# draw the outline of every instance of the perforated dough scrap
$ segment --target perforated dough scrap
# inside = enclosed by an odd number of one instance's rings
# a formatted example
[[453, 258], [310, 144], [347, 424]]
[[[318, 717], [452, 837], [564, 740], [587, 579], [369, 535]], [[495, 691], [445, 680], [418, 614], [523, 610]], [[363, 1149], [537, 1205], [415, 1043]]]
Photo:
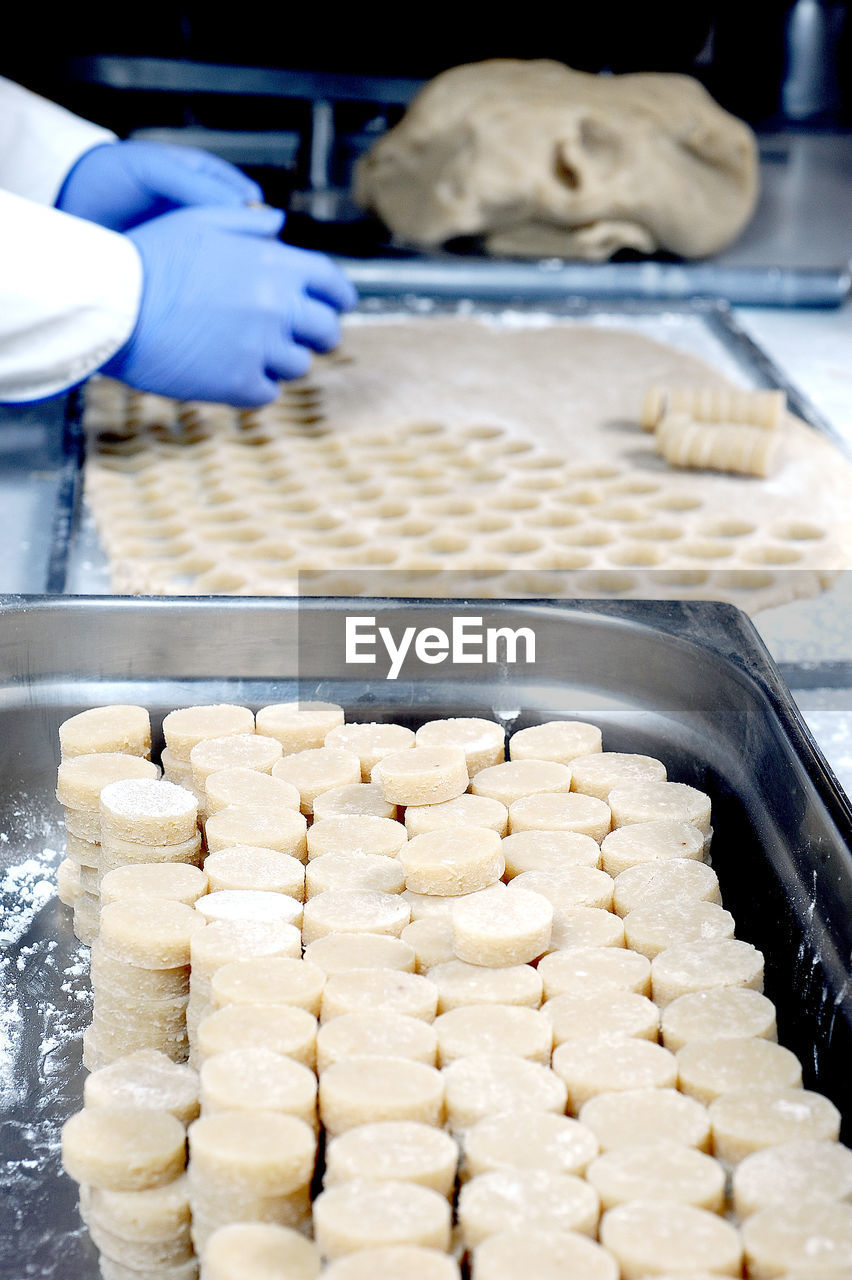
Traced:
[[[303, 382], [286, 386], [275, 405], [243, 413], [220, 406], [178, 403], [98, 380], [88, 388], [86, 497], [110, 564], [113, 590], [149, 594], [359, 594], [417, 595], [448, 594], [439, 570], [458, 571], [457, 596], [621, 595], [725, 598], [752, 610], [823, 589], [827, 575], [852, 563], [852, 466], [828, 440], [787, 414], [779, 431], [736, 425], [737, 439], [753, 429], [765, 437], [784, 436], [777, 470], [770, 480], [713, 472], [682, 474], [668, 467], [636, 425], [647, 386], [712, 388], [738, 399], [719, 374], [691, 356], [631, 332], [559, 322], [526, 324], [517, 317], [357, 317], [348, 322], [342, 352], [318, 361]], [[819, 518], [813, 516], [813, 494], [820, 494]]]

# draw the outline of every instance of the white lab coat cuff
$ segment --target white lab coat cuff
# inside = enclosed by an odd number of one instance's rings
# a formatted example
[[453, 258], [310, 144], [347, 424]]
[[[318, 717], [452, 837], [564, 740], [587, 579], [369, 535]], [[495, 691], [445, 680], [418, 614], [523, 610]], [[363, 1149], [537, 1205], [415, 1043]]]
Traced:
[[68, 173], [81, 156], [97, 145], [116, 141], [116, 134], [80, 118], [57, 105], [0, 76], [0, 184], [5, 190], [45, 205], [53, 205]]
[[85, 220], [0, 192], [0, 251], [3, 306], [0, 310], [0, 400], [18, 402], [42, 399], [71, 388], [107, 362], [129, 339], [138, 317], [144, 272], [138, 251], [130, 239]]

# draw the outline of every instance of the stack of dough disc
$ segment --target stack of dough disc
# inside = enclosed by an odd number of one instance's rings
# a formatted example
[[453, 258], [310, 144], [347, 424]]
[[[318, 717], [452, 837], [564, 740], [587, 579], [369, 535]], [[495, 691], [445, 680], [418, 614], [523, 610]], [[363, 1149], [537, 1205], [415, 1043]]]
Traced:
[[[253, 734], [255, 729], [255, 717], [247, 707], [231, 704], [207, 704], [177, 709], [165, 716], [162, 727], [165, 744], [162, 756], [163, 771], [167, 779], [193, 790], [195, 783], [191, 759], [191, 750], [203, 740], [234, 735]], [[203, 792], [196, 797], [200, 802], [203, 798]]]
[[[89, 1077], [85, 1108], [65, 1124], [62, 1135], [62, 1162], [67, 1173], [80, 1184], [80, 1210], [93, 1242], [100, 1251], [102, 1275], [120, 1280], [131, 1280], [140, 1275], [155, 1275], [165, 1280], [192, 1280], [198, 1271], [191, 1236], [188, 1180], [185, 1174], [186, 1138], [184, 1124], [176, 1112], [191, 1119], [193, 1094], [197, 1108], [197, 1091], [190, 1072], [185, 1080], [135, 1055]], [[172, 1108], [156, 1107], [158, 1092]], [[187, 1071], [168, 1063], [173, 1073]], [[127, 1100], [135, 1095], [134, 1106]]]
[[[189, 1120], [189, 1171], [163, 1208], [139, 1209], [133, 1222], [181, 1219], [173, 1238], [159, 1227], [146, 1251], [114, 1253], [120, 1218], [106, 1215], [103, 1188], [87, 1187], [83, 1206], [110, 1280], [151, 1280], [155, 1255], [166, 1268], [156, 1280], [189, 1280], [188, 1240], [200, 1252], [203, 1280], [291, 1280], [291, 1275], [348, 1277], [458, 1279], [451, 1225], [474, 1280], [513, 1280], [526, 1273], [555, 1280], [638, 1280], [671, 1273], [740, 1275], [745, 1257], [756, 1276], [771, 1275], [781, 1248], [807, 1249], [782, 1208], [811, 1194], [821, 1207], [820, 1230], [843, 1257], [852, 1157], [837, 1141], [839, 1115], [828, 1099], [802, 1088], [799, 1062], [776, 1042], [774, 1005], [762, 994], [763, 956], [734, 932], [707, 858], [710, 798], [668, 776], [665, 764], [651, 756], [605, 751], [598, 727], [569, 719], [522, 728], [506, 742], [501, 726], [474, 717], [430, 721], [413, 734], [405, 725], [346, 724], [337, 703], [277, 703], [258, 712], [256, 733], [246, 707], [187, 708], [166, 717], [170, 769], [194, 765], [193, 792], [205, 794], [207, 857], [202, 871], [168, 859], [168, 831], [158, 833], [159, 863], [117, 866], [103, 877], [102, 933], [91, 956], [96, 1015], [85, 1055], [90, 1066], [113, 1065], [87, 1082], [86, 1107], [151, 1106]], [[138, 840], [153, 818], [130, 799], [180, 789], [145, 777], [113, 781], [100, 795], [104, 842]], [[161, 1083], [187, 1054], [200, 1073], [200, 1097], [180, 1100]], [[317, 1149], [326, 1152], [321, 1191], [310, 1197]], [[769, 1156], [775, 1147], [791, 1154], [782, 1174]], [[726, 1171], [736, 1165], [733, 1203], [725, 1199]]]
[[[90, 751], [78, 750], [92, 740], [99, 746], [104, 740], [103, 733], [94, 733], [91, 739], [80, 727], [86, 712], [64, 723], [72, 728], [65, 737], [75, 754], [63, 758], [58, 768], [56, 796], [63, 808], [67, 836], [66, 857], [57, 873], [62, 900], [73, 907], [75, 935], [89, 945], [97, 935], [100, 903], [99, 884], [101, 873], [101, 828], [99, 802], [101, 790], [107, 785], [122, 779], [158, 779], [160, 770], [141, 752], [133, 753], [103, 749]], [[116, 729], [106, 741], [124, 744], [129, 736]], [[101, 726], [112, 708], [100, 708], [104, 714], [93, 722]], [[144, 745], [145, 735], [141, 733], [131, 740], [136, 745]], [[147, 740], [150, 746], [150, 725]]]
[[208, 924], [193, 934], [190, 949], [190, 967], [189, 998], [186, 1014], [190, 1062], [196, 1063], [196, 1034], [200, 1023], [206, 1015], [215, 1011], [212, 994], [212, 980], [218, 969], [229, 963], [254, 956], [279, 956], [296, 957], [301, 955], [301, 938], [297, 927], [280, 920], [219, 919]]
[[311, 1213], [310, 1188], [316, 1160], [317, 1138], [312, 1126], [300, 1118], [276, 1111], [227, 1109], [203, 1115], [189, 1127], [189, 1180], [193, 1243], [199, 1253], [214, 1230], [229, 1223], [266, 1222], [297, 1229], [309, 1226]]
[[100, 868], [102, 877], [115, 868], [142, 863], [183, 863], [196, 864], [200, 861], [201, 837], [198, 828], [198, 804], [192, 791], [166, 780], [132, 778], [112, 783], [102, 789], [100, 797], [101, 858]]
[[252, 732], [240, 734], [232, 734], [218, 738], [206, 738], [196, 744], [190, 751], [190, 762], [194, 790], [198, 796], [206, 799], [206, 782], [211, 775], [224, 769], [245, 768], [264, 774], [271, 774], [273, 766], [282, 758], [282, 745], [274, 738]]
[[105, 1065], [134, 1050], [148, 1048], [159, 1050], [178, 1063], [186, 1060], [189, 1051], [186, 1022], [191, 937], [204, 923], [192, 906], [167, 898], [128, 897], [107, 904], [101, 912], [101, 930], [92, 967], [93, 1017], [88, 1044], [87, 1065]]

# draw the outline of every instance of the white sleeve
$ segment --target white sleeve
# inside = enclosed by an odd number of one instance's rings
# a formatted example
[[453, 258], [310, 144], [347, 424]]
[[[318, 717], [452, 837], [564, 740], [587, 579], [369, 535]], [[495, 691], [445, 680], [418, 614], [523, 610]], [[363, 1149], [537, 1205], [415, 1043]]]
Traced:
[[117, 140], [113, 133], [78, 117], [65, 109], [0, 76], [0, 187], [41, 204], [53, 205], [67, 174], [79, 158], [94, 146]]
[[138, 315], [142, 286], [142, 262], [131, 239], [91, 223], [0, 190], [0, 400], [19, 402], [46, 398], [76, 385], [108, 360], [130, 337]]

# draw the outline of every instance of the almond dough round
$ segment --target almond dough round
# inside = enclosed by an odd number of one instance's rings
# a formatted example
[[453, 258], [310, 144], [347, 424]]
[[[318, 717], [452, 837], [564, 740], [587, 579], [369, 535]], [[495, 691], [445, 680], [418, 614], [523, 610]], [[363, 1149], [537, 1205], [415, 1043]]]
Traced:
[[505, 879], [509, 880], [524, 872], [536, 870], [560, 872], [570, 866], [599, 867], [601, 862], [601, 846], [589, 836], [572, 832], [528, 830], [514, 833], [505, 838], [502, 848], [506, 865]]
[[199, 1089], [197, 1074], [187, 1066], [176, 1064], [164, 1055], [154, 1050], [139, 1050], [108, 1066], [90, 1073], [84, 1083], [84, 1106], [89, 1107], [129, 1107], [169, 1112], [185, 1126], [195, 1119], [199, 1111]]
[[599, 908], [579, 906], [554, 908], [553, 920], [549, 951], [567, 951], [575, 948], [602, 947], [623, 948], [625, 944], [623, 923], [620, 918], [609, 911]]
[[120, 1000], [157, 1000], [188, 996], [190, 976], [190, 965], [178, 966], [170, 969], [152, 970], [136, 965], [131, 965], [104, 950], [102, 943], [99, 939], [92, 947], [90, 959], [90, 974], [93, 991], [110, 993]]
[[280, 893], [301, 902], [305, 896], [305, 869], [301, 861], [290, 855], [258, 846], [238, 845], [209, 854], [204, 863], [204, 870], [208, 878], [210, 892], [244, 890]]
[[786, 1209], [811, 1202], [852, 1200], [852, 1150], [836, 1141], [804, 1139], [791, 1141], [763, 1149], [745, 1157], [734, 1170], [732, 1190], [733, 1208], [738, 1217], [745, 1218], [761, 1209], [775, 1207]]
[[401, 939], [413, 949], [415, 957], [415, 971], [420, 974], [425, 974], [431, 969], [454, 960], [452, 927], [450, 919], [435, 916], [420, 918], [412, 921], [402, 932]]
[[464, 751], [470, 778], [486, 767], [503, 762], [505, 753], [505, 734], [501, 725], [483, 718], [473, 717], [459, 717], [428, 721], [416, 731], [416, 740], [418, 747], [459, 746]]
[[740, 1237], [736, 1229], [717, 1214], [687, 1204], [641, 1199], [609, 1209], [601, 1219], [600, 1241], [616, 1258], [621, 1268], [622, 1280], [636, 1280], [664, 1269], [679, 1271], [709, 1267], [712, 1272], [735, 1277], [741, 1274], [743, 1255]]
[[448, 1124], [453, 1132], [464, 1131], [485, 1117], [499, 1113], [524, 1110], [564, 1113], [566, 1104], [566, 1088], [559, 1076], [550, 1068], [514, 1055], [504, 1054], [479, 1054], [455, 1060], [441, 1073], [444, 1081]]
[[824, 1095], [802, 1089], [767, 1089], [753, 1086], [727, 1092], [711, 1103], [708, 1112], [712, 1128], [713, 1148], [717, 1157], [734, 1166], [752, 1152], [794, 1140], [835, 1140], [839, 1137], [840, 1117], [837, 1108]]
[[220, 967], [230, 962], [254, 956], [284, 956], [298, 958], [301, 954], [301, 939], [298, 929], [279, 920], [223, 919], [213, 922], [193, 934], [190, 949], [192, 987], [198, 982], [209, 981]]
[[326, 1023], [342, 1015], [379, 1010], [404, 1014], [432, 1023], [437, 1012], [438, 988], [425, 977], [413, 973], [381, 968], [377, 969], [355, 969], [328, 977], [323, 994], [321, 1022]]
[[502, 1169], [476, 1175], [462, 1186], [458, 1199], [457, 1214], [462, 1240], [469, 1250], [485, 1239], [502, 1231], [525, 1230], [532, 1232], [553, 1229], [578, 1232], [595, 1238], [600, 1210], [599, 1196], [595, 1188], [579, 1177], [550, 1170]]
[[593, 797], [572, 792], [567, 794], [561, 793], [549, 793], [524, 796], [509, 805], [509, 828], [512, 833], [528, 830], [561, 830], [586, 835], [600, 843], [611, 829], [610, 809], [606, 803]]
[[529, 962], [545, 952], [550, 944], [553, 915], [552, 905], [541, 895], [522, 890], [497, 894], [489, 889], [457, 901], [452, 910], [453, 943], [456, 957], [468, 963], [494, 967], [506, 967]]
[[686, 994], [675, 999], [663, 1009], [661, 1024], [662, 1040], [666, 1047], [674, 1051], [693, 1041], [704, 1040], [713, 1041], [734, 1037], [757, 1036], [770, 1041], [777, 1040], [775, 1005], [760, 992], [747, 987], [718, 987]]
[[795, 1267], [814, 1277], [837, 1278], [852, 1274], [852, 1206], [836, 1203], [805, 1202], [794, 1205], [761, 1209], [747, 1219], [742, 1228], [742, 1233], [748, 1274], [756, 1280], [765, 1280], [788, 1275]]
[[717, 1097], [730, 1090], [756, 1085], [767, 1088], [794, 1088], [802, 1085], [802, 1071], [800, 1062], [791, 1051], [763, 1038], [729, 1038], [717, 1041], [694, 1041], [677, 1050], [679, 1090], [708, 1105]]
[[318, 939], [331, 933], [374, 933], [398, 937], [410, 920], [410, 908], [400, 895], [365, 889], [361, 890], [331, 889], [312, 897], [305, 905], [302, 923], [303, 940], [306, 946]]
[[697, 826], [706, 838], [710, 831], [711, 805], [709, 796], [695, 788], [682, 783], [645, 781], [622, 785], [610, 791], [609, 805], [612, 811], [613, 828], [664, 819], [686, 822]]
[[105, 950], [143, 968], [168, 969], [190, 964], [190, 944], [193, 934], [205, 927], [205, 921], [195, 908], [182, 903], [158, 898], [126, 898], [106, 905], [100, 913], [100, 937]]
[[382, 855], [354, 853], [329, 853], [309, 861], [305, 878], [305, 892], [308, 899], [331, 889], [353, 890], [366, 889], [392, 894], [401, 893], [405, 886], [405, 872], [399, 860]]
[[414, 748], [416, 736], [412, 730], [400, 724], [367, 722], [341, 724], [328, 732], [324, 741], [325, 747], [342, 749], [357, 754], [361, 763], [361, 782], [369, 782], [372, 769], [385, 756], [401, 750]]
[[609, 794], [614, 788], [640, 781], [667, 781], [666, 766], [656, 758], [640, 754], [609, 752], [600, 753], [580, 756], [571, 761], [572, 775], [572, 790], [607, 801]]
[[183, 1170], [186, 1162], [184, 1126], [170, 1112], [124, 1106], [85, 1108], [67, 1120], [62, 1129], [62, 1165], [69, 1176], [80, 1183], [115, 1191], [135, 1191], [160, 1186], [178, 1177]]
[[220, 738], [205, 739], [191, 749], [190, 758], [195, 788], [203, 794], [208, 777], [222, 770], [238, 768], [253, 770], [265, 774], [271, 774], [272, 768], [282, 757], [282, 746], [275, 738], [253, 733], [235, 734]]
[[598, 727], [586, 722], [566, 720], [554, 720], [520, 730], [512, 734], [509, 743], [510, 760], [542, 760], [572, 765], [573, 759], [602, 751], [602, 734]]
[[421, 1018], [381, 1008], [377, 1009], [346, 1013], [325, 1022], [316, 1038], [316, 1055], [317, 1069], [320, 1074], [335, 1062], [346, 1060], [357, 1055], [370, 1054], [410, 1059], [433, 1067], [437, 1065], [437, 1035], [432, 1025]]
[[565, 993], [590, 994], [595, 991], [614, 990], [632, 991], [645, 996], [650, 995], [650, 960], [620, 946], [598, 947], [590, 946], [551, 952], [538, 962], [537, 971], [543, 983], [544, 998], [550, 1000]]
[[180, 1174], [177, 1178], [159, 1187], [139, 1191], [121, 1192], [86, 1186], [80, 1186], [81, 1217], [85, 1213], [85, 1221], [94, 1221], [116, 1235], [132, 1241], [169, 1240], [188, 1232], [190, 1220], [189, 1189], [186, 1174]]
[[473, 794], [489, 797], [501, 803], [508, 809], [518, 800], [527, 796], [550, 793], [569, 793], [571, 783], [571, 770], [567, 766], [553, 762], [534, 760], [509, 761], [483, 769], [472, 780], [470, 789]]
[[209, 853], [240, 845], [249, 845], [269, 848], [295, 857], [304, 863], [307, 859], [306, 835], [307, 825], [304, 815], [287, 808], [252, 806], [228, 806], [211, 815], [205, 823], [205, 834]]
[[329, 977], [334, 974], [362, 968], [377, 968], [411, 972], [415, 971], [415, 952], [409, 943], [393, 936], [377, 934], [330, 933], [305, 946], [304, 958], [324, 970]]
[[550, 901], [555, 908], [571, 908], [577, 906], [585, 906], [611, 910], [613, 891], [613, 880], [606, 873], [593, 867], [568, 867], [560, 871], [532, 871], [522, 873], [512, 879], [509, 886], [510, 890], [525, 889], [539, 893]]
[[203, 1018], [198, 1025], [197, 1034], [198, 1057], [202, 1062], [207, 1058], [239, 1048], [266, 1048], [313, 1069], [317, 1059], [317, 1018], [299, 1006], [268, 1003], [251, 1004], [229, 1004]]
[[359, 758], [354, 752], [329, 747], [309, 748], [286, 756], [273, 766], [272, 776], [287, 781], [297, 788], [300, 794], [300, 808], [303, 815], [313, 815], [315, 798], [324, 792], [361, 782], [361, 770]]
[[552, 1024], [554, 1045], [558, 1045], [578, 1039], [586, 1041], [618, 1041], [625, 1038], [639, 1038], [656, 1042], [659, 1028], [659, 1011], [650, 999], [634, 992], [615, 989], [605, 989], [594, 992], [568, 992], [548, 1000], [542, 1006], [541, 1012]]
[[508, 829], [508, 809], [498, 801], [468, 792], [453, 799], [436, 804], [407, 806], [405, 814], [405, 827], [410, 838], [430, 832], [459, 827], [483, 827], [492, 829], [501, 837], [506, 836]]
[[405, 875], [406, 887], [413, 892], [439, 896], [457, 896], [473, 893], [499, 881], [505, 869], [500, 837], [493, 829], [482, 827], [451, 827], [412, 837], [398, 854]]
[[326, 734], [344, 723], [344, 708], [337, 704], [315, 700], [311, 701], [296, 701], [265, 706], [257, 711], [256, 724], [258, 732], [274, 737], [281, 743], [285, 754], [293, 754], [303, 750], [323, 747]]
[[408, 839], [406, 827], [393, 819], [366, 815], [352, 815], [315, 819], [307, 834], [308, 861], [330, 854], [358, 854], [396, 858]]
[[232, 1223], [215, 1230], [207, 1240], [204, 1251], [204, 1280], [314, 1280], [321, 1272], [321, 1259], [316, 1246], [298, 1231], [275, 1223]]
[[330, 1141], [327, 1146], [323, 1186], [327, 1187], [360, 1178], [403, 1181], [425, 1186], [451, 1200], [454, 1193], [459, 1151], [456, 1141], [440, 1129], [414, 1121], [400, 1122], [385, 1121], [363, 1125], [349, 1130]]
[[710, 1123], [706, 1108], [695, 1100], [687, 1097], [674, 1088], [653, 1086], [600, 1093], [586, 1101], [580, 1111], [581, 1121], [594, 1132], [602, 1150], [667, 1141], [705, 1151], [710, 1150]]
[[110, 870], [103, 878], [100, 887], [101, 904], [105, 905], [123, 898], [165, 898], [192, 906], [196, 900], [207, 892], [208, 878], [205, 872], [189, 864], [179, 863], [148, 863], [144, 864], [130, 864]]
[[623, 1145], [608, 1150], [591, 1162], [586, 1172], [586, 1178], [599, 1194], [603, 1210], [637, 1199], [669, 1200], [688, 1204], [721, 1214], [725, 1204], [725, 1171], [721, 1163], [696, 1148], [663, 1139], [646, 1144]]
[[675, 902], [657, 902], [635, 908], [623, 917], [626, 946], [651, 960], [665, 950], [682, 942], [733, 937], [735, 924], [733, 916], [716, 903], [702, 900], [682, 900]]
[[211, 986], [212, 1002], [217, 1009], [230, 1004], [285, 1004], [304, 1009], [314, 1016], [318, 1016], [326, 983], [326, 974], [320, 967], [306, 960], [281, 956], [257, 956], [224, 964], [213, 973]]
[[409, 1059], [378, 1055], [359, 1055], [332, 1064], [322, 1073], [319, 1086], [320, 1119], [331, 1138], [358, 1126], [384, 1121], [413, 1121], [439, 1127], [444, 1119], [445, 1077], [435, 1068]]
[[149, 713], [146, 708], [134, 705], [115, 704], [82, 711], [59, 724], [58, 735], [63, 760], [83, 755], [106, 753], [127, 754], [149, 758], [151, 747], [151, 730]]
[[247, 889], [228, 889], [209, 893], [195, 902], [195, 910], [207, 924], [219, 920], [278, 921], [300, 927], [304, 907], [301, 902], [282, 893]]
[[[450, 923], [453, 910], [457, 903], [465, 901], [474, 895], [468, 894], [449, 896], [417, 893], [407, 888], [400, 897], [408, 904], [412, 922], [424, 919], [440, 919]], [[506, 885], [500, 881], [496, 881], [486, 889], [477, 891], [477, 893], [486, 893], [496, 897], [506, 892]]]
[[454, 746], [428, 747], [415, 746], [414, 750], [405, 750], [388, 755], [377, 764], [371, 774], [372, 781], [378, 784], [386, 801], [400, 805], [420, 805], [440, 803], [461, 795], [467, 790], [469, 778], [465, 755], [463, 748]]
[[576, 1115], [582, 1106], [597, 1094], [643, 1087], [662, 1088], [676, 1086], [677, 1066], [675, 1056], [661, 1046], [642, 1039], [625, 1039], [618, 1044], [618, 1053], [613, 1052], [612, 1043], [605, 1041], [570, 1040], [553, 1050], [552, 1068], [566, 1086], [570, 1111]]
[[253, 733], [255, 728], [255, 717], [248, 708], [231, 704], [212, 704], [195, 706], [171, 711], [165, 716], [162, 727], [167, 748], [176, 761], [189, 762], [191, 749], [204, 739], [224, 737], [228, 735]]
[[614, 876], [628, 868], [641, 863], [684, 858], [703, 860], [705, 853], [705, 835], [698, 827], [689, 822], [664, 818], [621, 827], [609, 833], [601, 843], [601, 864], [604, 870]]
[[410, 1244], [446, 1251], [450, 1248], [451, 1230], [451, 1210], [446, 1198], [433, 1190], [410, 1182], [362, 1178], [342, 1183], [322, 1191], [313, 1203], [314, 1238], [323, 1257], [330, 1260], [364, 1249], [393, 1245]]
[[439, 1066], [445, 1067], [455, 1060], [475, 1054], [510, 1054], [549, 1066], [553, 1044], [553, 1028], [549, 1020], [539, 1011], [521, 1006], [488, 1004], [484, 1005], [469, 1005], [449, 1011], [436, 1018], [434, 1026], [438, 1039]]
[[[100, 794], [104, 787], [116, 782], [130, 779], [154, 781], [159, 779], [160, 771], [156, 765], [141, 757], [112, 752], [106, 752], [89, 755], [75, 756], [60, 762], [57, 778], [56, 797], [60, 804], [72, 810], [97, 813]], [[100, 839], [96, 831], [95, 835], [81, 838]]]
[[199, 866], [201, 861], [201, 833], [197, 830], [194, 835], [187, 840], [179, 843], [163, 845], [137, 843], [105, 836], [100, 846], [100, 855], [98, 863], [99, 881], [116, 868], [129, 865], [169, 863]]
[[497, 968], [489, 968], [453, 959], [429, 969], [428, 978], [438, 989], [438, 1012], [442, 1014], [461, 1007], [490, 1004], [522, 1006], [538, 1009], [541, 1002], [542, 980], [536, 969], [527, 964]]
[[471, 1177], [491, 1170], [504, 1169], [550, 1170], [558, 1173], [581, 1175], [598, 1153], [598, 1141], [593, 1131], [575, 1119], [545, 1111], [538, 1112], [524, 1109], [522, 1105], [518, 1110], [486, 1116], [464, 1133], [462, 1177]]
[[317, 1080], [311, 1069], [266, 1047], [240, 1047], [216, 1054], [203, 1062], [199, 1075], [201, 1108], [204, 1115], [227, 1111], [251, 1111], [260, 1110], [295, 1116], [316, 1128], [317, 1119]]
[[131, 1274], [148, 1271], [155, 1272], [159, 1269], [169, 1274], [175, 1267], [184, 1266], [193, 1259], [194, 1252], [190, 1231], [186, 1231], [179, 1237], [165, 1241], [128, 1241], [104, 1228], [98, 1223], [94, 1221], [87, 1224], [90, 1238], [102, 1257], [107, 1259], [115, 1265], [127, 1267]]
[[258, 806], [265, 808], [287, 808], [298, 812], [300, 808], [300, 796], [298, 790], [290, 783], [252, 768], [234, 766], [220, 769], [210, 773], [205, 780], [206, 809], [209, 815], [231, 806], [241, 807]]
[[623, 917], [635, 909], [658, 903], [676, 903], [688, 901], [706, 901], [722, 905], [718, 879], [715, 872], [708, 864], [684, 858], [638, 864], [619, 873], [614, 882], [613, 909]]
[[688, 993], [725, 987], [748, 987], [762, 992], [764, 964], [762, 953], [750, 944], [736, 939], [718, 938], [679, 943], [660, 952], [651, 962], [652, 996], [661, 1009], [677, 998]]
[[311, 1127], [301, 1119], [276, 1112], [252, 1111], [226, 1111], [198, 1118], [188, 1129], [191, 1176], [197, 1182], [204, 1181], [212, 1191], [217, 1188], [228, 1195], [241, 1191], [260, 1196], [286, 1196], [307, 1188], [313, 1175], [316, 1153], [316, 1137]]
[[520, 1277], [529, 1276], [541, 1280], [619, 1280], [618, 1264], [609, 1252], [580, 1233], [541, 1228], [534, 1232], [524, 1229], [504, 1231], [488, 1237], [477, 1246], [473, 1253], [472, 1280], [516, 1280]]
[[329, 818], [353, 816], [378, 817], [393, 821], [397, 815], [397, 805], [386, 800], [379, 785], [372, 783], [356, 783], [344, 786], [336, 787], [317, 796], [314, 802], [314, 823]]

